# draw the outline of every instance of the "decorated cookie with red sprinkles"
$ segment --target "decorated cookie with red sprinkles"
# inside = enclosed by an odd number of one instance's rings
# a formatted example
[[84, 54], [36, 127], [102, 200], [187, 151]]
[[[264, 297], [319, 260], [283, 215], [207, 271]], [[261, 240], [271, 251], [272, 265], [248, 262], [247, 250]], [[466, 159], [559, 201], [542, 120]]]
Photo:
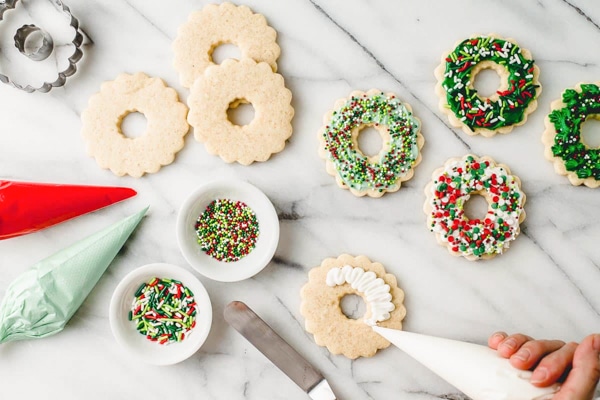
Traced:
[[[448, 116], [450, 123], [470, 135], [493, 136], [497, 133], [508, 133], [515, 127], [525, 123], [528, 115], [537, 108], [537, 101], [542, 89], [538, 79], [539, 69], [535, 64], [529, 51], [518, 46], [514, 39], [504, 39], [494, 34], [484, 35], [475, 35], [457, 43], [452, 51], [443, 55], [441, 63], [435, 70], [435, 75], [438, 80], [435, 92], [440, 96], [439, 109]], [[488, 97], [481, 96], [474, 87], [474, 82], [478, 73], [485, 69], [493, 69], [500, 77], [500, 86], [494, 94]]]
[[[387, 192], [395, 192], [401, 187], [401, 183], [413, 177], [414, 169], [421, 160], [421, 149], [424, 143], [424, 139], [420, 132], [421, 121], [413, 115], [410, 105], [400, 100], [393, 93], [384, 93], [379, 90], [373, 89], [365, 93], [360, 91], [352, 92], [349, 98], [340, 99], [335, 103], [334, 108], [325, 115], [324, 124], [319, 133], [319, 156], [326, 160], [326, 170], [330, 175], [335, 176], [337, 184], [342, 188], [350, 190], [353, 195], [360, 196], [380, 197]], [[358, 147], [358, 136], [364, 127], [374, 127], [382, 136], [382, 150], [374, 156], [367, 156]]]
[[[524, 204], [527, 198], [521, 189], [520, 179], [512, 174], [506, 165], [498, 164], [489, 157], [478, 157], [471, 154], [460, 158], [449, 159], [442, 168], [435, 170], [432, 175], [432, 180], [425, 188], [426, 200], [424, 206], [429, 228], [436, 236], [440, 244], [445, 246], [452, 255], [465, 257], [470, 260], [488, 259], [504, 252], [520, 233], [520, 224], [525, 218]], [[465, 214], [464, 206], [472, 195], [481, 195], [488, 203], [487, 213], [483, 219], [469, 219]]]

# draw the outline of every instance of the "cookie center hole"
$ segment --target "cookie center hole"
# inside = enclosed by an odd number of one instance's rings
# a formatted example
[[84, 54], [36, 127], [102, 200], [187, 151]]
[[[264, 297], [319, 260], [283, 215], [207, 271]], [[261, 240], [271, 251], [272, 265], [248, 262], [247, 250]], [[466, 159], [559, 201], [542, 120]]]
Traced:
[[367, 157], [371, 157], [379, 154], [383, 146], [383, 142], [381, 134], [376, 128], [369, 126], [362, 128], [358, 134], [357, 141], [359, 150]]
[[123, 135], [129, 138], [136, 138], [142, 136], [146, 132], [147, 126], [147, 120], [143, 113], [137, 112], [131, 112], [123, 118], [121, 125], [121, 131]]
[[241, 52], [239, 48], [233, 44], [229, 43], [225, 43], [220, 45], [215, 48], [212, 54], [212, 59], [215, 64], [220, 64], [227, 59], [235, 59], [239, 60], [241, 57]]
[[600, 114], [597, 115], [589, 116], [586, 121], [582, 124], [581, 129], [581, 140], [585, 146], [591, 149], [600, 149]]
[[474, 79], [473, 86], [481, 97], [490, 97], [498, 91], [500, 87], [500, 76], [495, 70], [491, 69], [483, 69], [476, 75]]
[[350, 319], [358, 319], [362, 318], [366, 311], [366, 306], [361, 296], [353, 294], [348, 294], [343, 297], [340, 302], [340, 306], [344, 315]]
[[236, 100], [230, 104], [227, 113], [229, 121], [234, 125], [243, 126], [250, 124], [253, 120], [255, 116], [255, 110], [252, 104], [240, 100]]
[[486, 217], [488, 209], [488, 203], [486, 199], [482, 195], [476, 194], [472, 194], [469, 200], [465, 203], [463, 208], [465, 213], [466, 217], [471, 220], [478, 219], [482, 220]]

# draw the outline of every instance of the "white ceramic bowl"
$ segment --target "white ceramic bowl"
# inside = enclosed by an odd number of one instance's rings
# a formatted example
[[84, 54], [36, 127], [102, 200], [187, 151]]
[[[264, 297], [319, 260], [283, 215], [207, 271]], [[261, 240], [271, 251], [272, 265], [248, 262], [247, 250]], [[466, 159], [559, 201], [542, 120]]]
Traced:
[[[249, 183], [237, 180], [221, 180], [210, 182], [196, 189], [183, 204], [179, 212], [177, 224], [177, 237], [180, 248], [184, 256], [194, 269], [203, 275], [214, 280], [225, 282], [239, 281], [253, 276], [262, 270], [271, 260], [277, 247], [279, 238], [279, 223], [277, 214], [272, 204], [265, 194]], [[256, 214], [259, 226], [259, 233], [255, 247], [249, 254], [237, 261], [233, 262], [218, 261], [205, 253], [197, 242], [195, 224], [198, 218], [212, 201], [217, 199], [229, 199], [233, 201], [241, 201], [251, 208]]]
[[[110, 303], [109, 318], [112, 331], [118, 343], [122, 346], [132, 355], [142, 361], [156, 365], [171, 365], [182, 361], [193, 355], [204, 343], [210, 331], [212, 320], [212, 307], [207, 291], [199, 280], [191, 273], [180, 267], [163, 263], [145, 265], [136, 269], [124, 277], [115, 290]], [[128, 315], [137, 290], [142, 283], [149, 281], [152, 277], [169, 278], [180, 281], [191, 290], [197, 304], [196, 325], [184, 340], [166, 345], [151, 341], [137, 331], [135, 323], [128, 320]]]

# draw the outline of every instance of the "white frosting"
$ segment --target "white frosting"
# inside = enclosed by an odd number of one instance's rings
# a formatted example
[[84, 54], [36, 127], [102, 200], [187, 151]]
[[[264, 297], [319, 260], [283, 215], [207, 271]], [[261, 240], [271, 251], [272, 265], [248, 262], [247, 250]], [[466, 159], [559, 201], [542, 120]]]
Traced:
[[390, 312], [395, 309], [390, 291], [390, 286], [386, 284], [384, 280], [380, 278], [372, 271], [365, 272], [363, 268], [347, 265], [340, 268], [333, 268], [327, 272], [326, 284], [331, 287], [338, 285], [342, 285], [346, 283], [350, 284], [353, 289], [362, 294], [366, 300], [368, 308], [371, 312], [370, 318], [362, 319], [365, 323], [372, 326], [379, 322], [384, 321], [390, 318]]

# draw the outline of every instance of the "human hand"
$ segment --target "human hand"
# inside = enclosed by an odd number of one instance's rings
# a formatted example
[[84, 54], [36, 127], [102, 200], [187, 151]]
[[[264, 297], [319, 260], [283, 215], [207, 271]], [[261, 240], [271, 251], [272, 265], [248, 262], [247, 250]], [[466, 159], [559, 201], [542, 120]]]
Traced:
[[539, 387], [545, 387], [557, 382], [563, 382], [559, 391], [554, 395], [553, 400], [592, 400], [596, 386], [600, 378], [600, 334], [589, 335], [579, 344], [572, 342], [568, 343], [558, 340], [535, 340], [528, 336], [521, 334], [508, 335], [503, 332], [497, 332], [488, 338], [488, 345], [502, 356], [508, 359], [513, 367], [523, 370], [533, 370], [530, 383]]

